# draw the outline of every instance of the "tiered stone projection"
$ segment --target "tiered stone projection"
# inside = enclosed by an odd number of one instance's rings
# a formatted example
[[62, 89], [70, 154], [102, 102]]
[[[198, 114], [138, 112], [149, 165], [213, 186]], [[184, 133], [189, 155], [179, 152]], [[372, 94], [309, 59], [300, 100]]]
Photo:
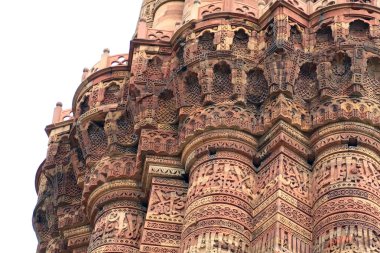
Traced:
[[319, 253], [380, 252], [380, 12], [379, 3], [372, 0], [321, 0], [316, 2], [299, 0], [266, 1], [259, 0], [144, 0], [129, 55], [112, 55], [105, 49], [100, 60], [93, 68], [84, 70], [81, 83], [74, 95], [72, 109], [65, 110], [57, 102], [52, 123], [46, 129], [49, 139], [47, 156], [37, 171], [36, 182], [38, 200], [33, 216], [33, 225], [39, 241], [37, 253], [112, 253], [116, 252], [203, 253]]

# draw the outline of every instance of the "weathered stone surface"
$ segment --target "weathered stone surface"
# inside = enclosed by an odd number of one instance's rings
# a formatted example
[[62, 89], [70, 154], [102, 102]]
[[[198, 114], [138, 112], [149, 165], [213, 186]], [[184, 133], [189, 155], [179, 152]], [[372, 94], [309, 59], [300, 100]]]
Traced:
[[63, 110], [61, 103], [57, 103], [52, 124], [46, 128], [49, 138], [48, 155], [37, 171], [36, 182], [38, 200], [33, 216], [33, 225], [39, 241], [37, 253], [71, 252], [76, 253], [124, 252], [203, 253], [215, 252], [248, 253], [292, 252], [297, 253], [380, 252], [380, 34], [379, 30], [380, 10], [376, 1], [327, 1], [185, 0], [144, 0], [135, 38], [129, 54], [111, 56], [106, 48], [100, 60], [93, 68], [84, 70], [81, 83], [74, 95], [73, 109]]

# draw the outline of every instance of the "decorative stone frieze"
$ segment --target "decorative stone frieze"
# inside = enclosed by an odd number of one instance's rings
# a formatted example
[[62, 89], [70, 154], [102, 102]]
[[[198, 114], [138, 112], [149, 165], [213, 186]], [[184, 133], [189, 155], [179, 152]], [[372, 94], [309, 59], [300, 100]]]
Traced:
[[380, 33], [379, 29], [380, 11], [378, 3], [370, 0], [306, 1], [301, 0], [269, 1], [241, 0], [144, 0], [129, 54], [110, 55], [110, 50], [105, 49], [99, 62], [91, 69], [84, 69], [81, 83], [74, 95], [72, 109], [63, 110], [61, 102], [56, 104], [52, 124], [46, 127], [49, 140], [46, 158], [38, 169], [36, 177], [37, 202], [33, 215], [33, 224], [38, 240], [37, 253], [159, 252], [164, 253], [295, 253], [380, 252]]

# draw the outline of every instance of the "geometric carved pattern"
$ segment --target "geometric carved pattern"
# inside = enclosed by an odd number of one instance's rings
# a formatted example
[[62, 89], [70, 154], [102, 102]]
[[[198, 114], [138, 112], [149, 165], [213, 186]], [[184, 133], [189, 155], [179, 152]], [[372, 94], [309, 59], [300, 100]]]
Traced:
[[193, 106], [199, 106], [201, 101], [201, 87], [199, 83], [198, 78], [196, 73], [189, 73], [185, 80], [185, 91], [186, 99], [185, 97], [186, 105]]
[[318, 82], [317, 77], [316, 68], [315, 64], [310, 63], [306, 63], [301, 66], [299, 75], [295, 85], [295, 92], [299, 97], [303, 99], [308, 100], [312, 99], [318, 95]]
[[262, 70], [258, 69], [254, 69], [254, 70], [249, 71], [247, 75], [247, 100], [249, 103], [256, 104], [262, 103], [267, 97], [269, 92], [269, 87]]
[[201, 37], [199, 37], [198, 49], [200, 52], [205, 51], [213, 51], [214, 49], [214, 43], [213, 45], [214, 36], [213, 34], [209, 32], [205, 32]]
[[332, 81], [337, 89], [342, 88], [341, 86], [343, 85], [347, 85], [347, 83], [351, 81], [352, 73], [350, 69], [351, 67], [351, 59], [346, 55], [341, 53], [337, 53], [339, 54], [336, 54], [332, 62], [332, 69], [333, 77]]
[[112, 83], [105, 89], [104, 96], [104, 101], [103, 99], [102, 103], [105, 104], [117, 103], [119, 99], [120, 93], [119, 95], [120, 89], [121, 88], [117, 85], [118, 84]]
[[332, 31], [330, 26], [325, 26], [327, 27], [323, 27], [316, 32], [316, 38], [317, 46], [322, 48], [325, 47], [329, 46], [333, 41]]
[[94, 160], [99, 160], [101, 157], [105, 152], [107, 146], [106, 145], [106, 136], [104, 130], [103, 122], [91, 122], [88, 128], [88, 134], [91, 145], [89, 149], [89, 154], [91, 154], [92, 155]]
[[363, 0], [346, 3], [333, 1], [243, 1], [239, 0], [191, 1], [144, 0], [137, 28], [130, 49], [131, 55], [109, 55], [109, 50], [104, 50], [101, 60], [90, 70], [84, 70], [81, 83], [74, 95], [72, 110], [62, 110], [62, 104], [57, 102], [52, 124], [48, 126], [49, 144], [46, 158], [37, 171], [36, 182], [38, 201], [33, 214], [33, 225], [39, 241], [37, 253], [57, 253], [61, 252], [88, 253], [116, 252], [205, 253], [213, 252], [270, 253], [380, 252], [380, 35], [380, 11], [378, 2]]
[[228, 66], [226, 62], [222, 62], [214, 66], [213, 90], [212, 91], [216, 98], [216, 101], [219, 102], [229, 100], [233, 90], [231, 80], [231, 70], [229, 66]]
[[236, 32], [233, 40], [232, 49], [233, 50], [235, 54], [241, 55], [245, 55], [249, 54], [249, 51], [247, 47], [248, 46], [249, 36], [242, 30], [240, 30]]
[[172, 91], [167, 90], [160, 95], [158, 99], [158, 115], [157, 113], [158, 119], [158, 123], [170, 123], [174, 122], [176, 118], [175, 103], [174, 98], [173, 100], [173, 95]]

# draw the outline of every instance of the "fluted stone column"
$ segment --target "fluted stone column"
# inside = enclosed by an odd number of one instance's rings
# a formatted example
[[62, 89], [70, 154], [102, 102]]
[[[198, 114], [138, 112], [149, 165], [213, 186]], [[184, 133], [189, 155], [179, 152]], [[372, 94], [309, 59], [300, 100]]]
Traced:
[[313, 194], [314, 198], [313, 213], [313, 253], [328, 252], [380, 252], [380, 169], [378, 148], [380, 132], [371, 127], [356, 123], [342, 123], [323, 128], [314, 134], [313, 139], [317, 154], [313, 170]]
[[112, 252], [135, 253], [139, 252], [139, 245], [144, 225], [145, 214], [146, 210], [141, 204], [142, 193], [136, 188], [137, 184], [129, 180], [120, 180], [107, 183], [98, 188], [90, 195], [88, 203], [88, 211], [92, 218], [93, 229], [91, 234], [90, 243], [88, 250], [89, 253], [99, 253]]
[[249, 248], [253, 226], [252, 211], [255, 189], [255, 174], [252, 162], [256, 142], [254, 138], [242, 132], [231, 130], [214, 130], [202, 134], [196, 137], [185, 147], [183, 154], [183, 161], [186, 165], [186, 169], [189, 175], [189, 185], [182, 238], [181, 252], [250, 252]]

